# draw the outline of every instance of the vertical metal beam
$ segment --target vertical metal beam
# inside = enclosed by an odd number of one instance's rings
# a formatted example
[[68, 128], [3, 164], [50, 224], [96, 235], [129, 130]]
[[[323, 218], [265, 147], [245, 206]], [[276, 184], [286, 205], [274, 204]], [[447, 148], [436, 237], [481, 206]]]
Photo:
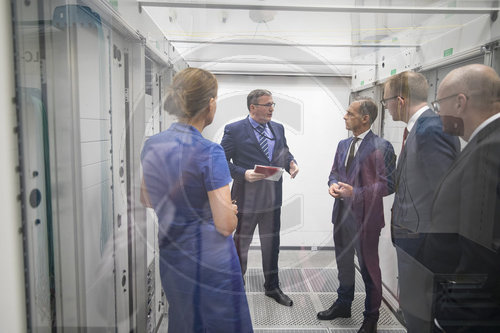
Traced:
[[0, 244], [2, 244], [2, 270], [7, 273], [0, 275], [0, 321], [5, 332], [26, 332], [27, 326], [24, 285], [25, 281], [23, 266], [21, 223], [21, 208], [17, 198], [20, 186], [19, 181], [19, 176], [16, 172], [18, 154], [16, 134], [14, 130], [16, 126], [15, 97], [14, 54], [12, 37], [13, 33], [12, 25], [14, 16], [13, 11], [16, 1], [2, 1], [0, 5], [1, 24], [0, 33], [0, 44], [2, 48], [0, 54], [0, 71], [2, 75], [0, 79], [0, 126], [0, 150], [2, 154], [0, 161], [0, 186], [2, 190], [0, 196], [0, 220], [4, 222], [0, 236]]

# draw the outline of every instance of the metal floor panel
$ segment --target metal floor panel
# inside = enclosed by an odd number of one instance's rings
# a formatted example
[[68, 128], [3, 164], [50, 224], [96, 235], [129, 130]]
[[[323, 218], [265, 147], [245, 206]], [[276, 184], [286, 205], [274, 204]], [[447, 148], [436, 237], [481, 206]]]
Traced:
[[[321, 321], [316, 318], [317, 312], [327, 309], [337, 298], [336, 290], [338, 286], [337, 269], [333, 268], [282, 268], [279, 273], [282, 290], [289, 295], [294, 302], [293, 307], [287, 307], [280, 305], [270, 298], [264, 295], [264, 279], [262, 269], [249, 268], [245, 276], [246, 282], [247, 297], [255, 333], [356, 333], [359, 329], [363, 320], [364, 301], [365, 297], [364, 291], [364, 284], [358, 271], [356, 271], [355, 296], [352, 306], [352, 318], [341, 318], [330, 321]], [[402, 326], [386, 305], [382, 303], [378, 325], [378, 333], [406, 333], [406, 329]], [[166, 332], [166, 319], [158, 332]]]
[[[318, 332], [340, 333], [357, 332], [363, 321], [364, 299], [365, 299], [364, 286], [360, 273], [356, 271], [356, 281], [355, 296], [352, 306], [352, 318], [341, 318], [330, 321], [321, 321], [316, 318], [317, 312], [327, 309], [337, 298], [336, 290], [338, 286], [337, 270], [333, 268], [302, 268], [280, 269], [281, 289], [295, 302], [291, 308], [280, 305], [270, 298], [265, 296], [263, 285], [264, 281], [263, 274], [261, 269], [252, 268], [247, 271], [246, 278], [246, 287], [251, 316], [255, 332], [262, 333], [275, 333]], [[383, 302], [380, 311], [380, 316], [378, 324], [378, 333], [403, 333], [407, 332]]]
[[[310, 291], [315, 292], [336, 292], [339, 285], [338, 278], [338, 270], [331, 268], [308, 268], [306, 269], [302, 269], [303, 273], [310, 285]], [[355, 292], [365, 292], [364, 283], [360, 274], [358, 271], [355, 271]], [[281, 277], [281, 269], [280, 271], [280, 279]]]
[[[354, 300], [351, 307], [351, 318], [338, 318], [330, 322], [337, 327], [360, 327], [363, 321], [363, 317], [365, 294], [363, 293], [355, 293]], [[380, 309], [380, 315], [377, 327], [386, 329], [389, 328], [401, 328], [402, 326], [389, 309], [383, 304]], [[326, 309], [331, 306], [337, 296], [336, 292], [331, 294], [317, 294], [322, 305], [322, 309]]]
[[284, 329], [279, 329], [267, 328], [265, 329], [254, 329], [254, 333], [302, 333], [300, 332], [309, 333], [327, 333], [331, 332], [326, 328], [320, 329], [315, 328], [313, 329], [300, 328], [296, 329], [292, 328]]
[[[264, 328], [260, 329], [258, 328], [253, 330], [256, 333], [303, 333], [301, 332], [308, 333], [357, 333], [359, 328]], [[405, 330], [386, 330], [377, 330], [378, 333], [405, 333]]]
[[[339, 284], [337, 278], [338, 270], [333, 268], [285, 268], [279, 270], [280, 284], [281, 289], [285, 292], [336, 292]], [[262, 269], [256, 268], [249, 268], [245, 274], [246, 288], [246, 292], [264, 292], [264, 278]], [[365, 292], [364, 283], [359, 272], [355, 272], [355, 292]]]
[[304, 327], [314, 328], [315, 327], [322, 327], [321, 323], [316, 318], [316, 310], [310, 295], [306, 293], [288, 293], [293, 300], [294, 304], [290, 307], [280, 305], [271, 298], [266, 296], [262, 293], [248, 293], [247, 295], [253, 324], [255, 328], [268, 328], [272, 327], [277, 328]]
[[[285, 292], [307, 292], [311, 290], [307, 284], [307, 280], [303, 273], [303, 269], [297, 268], [290, 268], [288, 269], [284, 269], [279, 272], [280, 281], [281, 285], [280, 284], [281, 289]], [[264, 277], [262, 269], [253, 268], [249, 268], [245, 274], [246, 286], [246, 292], [257, 292], [264, 293]]]

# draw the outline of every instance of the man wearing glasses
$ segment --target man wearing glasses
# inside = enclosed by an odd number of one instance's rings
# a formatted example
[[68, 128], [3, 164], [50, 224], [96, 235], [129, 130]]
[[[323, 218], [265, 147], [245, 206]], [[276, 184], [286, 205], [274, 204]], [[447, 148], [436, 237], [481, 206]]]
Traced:
[[404, 131], [401, 153], [398, 157], [395, 180], [396, 184], [391, 223], [392, 240], [397, 252], [399, 276], [399, 299], [409, 333], [416, 332], [429, 332], [431, 328], [431, 294], [430, 290], [432, 282], [417, 260], [425, 235], [429, 230], [431, 219], [431, 209], [434, 193], [439, 182], [454, 160], [460, 149], [459, 139], [443, 133], [442, 124], [439, 117], [428, 107], [427, 102], [429, 86], [425, 77], [419, 73], [408, 71], [390, 77], [385, 84], [382, 105], [391, 115], [394, 121], [401, 121], [407, 124]]
[[440, 326], [447, 332], [500, 332], [500, 78], [493, 68], [483, 65], [475, 64], [458, 68], [450, 72], [443, 80], [438, 89], [437, 100], [432, 103], [442, 120], [445, 132], [460, 136], [468, 143], [438, 185], [432, 208], [431, 234], [427, 236], [425, 244], [425, 257], [429, 263], [433, 272], [455, 275], [445, 284], [454, 286], [438, 292], [434, 315], [436, 326]]
[[235, 245], [239, 256], [242, 274], [246, 273], [248, 252], [256, 226], [258, 225], [261, 246], [263, 269], [265, 280], [265, 294], [280, 304], [290, 307], [294, 302], [280, 290], [278, 271], [278, 260], [280, 237], [282, 194], [282, 177], [277, 181], [266, 180], [266, 175], [254, 171], [254, 165], [272, 166], [284, 168], [294, 179], [299, 170], [298, 166], [287, 145], [283, 125], [271, 121], [275, 105], [270, 91], [261, 89], [251, 91], [247, 97], [247, 106], [250, 114], [245, 119], [226, 125], [221, 143], [225, 151], [231, 174], [234, 180], [232, 188], [232, 199], [236, 200], [238, 207], [238, 223], [234, 236]]

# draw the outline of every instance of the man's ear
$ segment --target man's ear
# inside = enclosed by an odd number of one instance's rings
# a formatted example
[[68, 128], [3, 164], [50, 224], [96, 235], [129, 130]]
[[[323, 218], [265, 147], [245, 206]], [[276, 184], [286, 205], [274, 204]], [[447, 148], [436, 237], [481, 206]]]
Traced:
[[362, 117], [362, 121], [365, 123], [370, 123], [370, 119], [369, 115], [363, 115]]
[[249, 113], [250, 115], [254, 114], [255, 110], [255, 105], [251, 104], [250, 103], [249, 109]]
[[467, 105], [468, 101], [468, 99], [466, 95], [464, 94], [458, 94], [457, 99], [457, 109], [458, 113], [460, 113], [464, 111]]

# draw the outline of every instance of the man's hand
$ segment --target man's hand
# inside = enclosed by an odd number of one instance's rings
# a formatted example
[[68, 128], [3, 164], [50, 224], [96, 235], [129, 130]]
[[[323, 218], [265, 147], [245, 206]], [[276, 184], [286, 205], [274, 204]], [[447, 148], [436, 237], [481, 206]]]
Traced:
[[332, 197], [336, 198], [340, 198], [340, 192], [339, 194], [340, 187], [337, 183], [333, 183], [329, 188], [329, 193]]
[[354, 196], [353, 195], [353, 187], [350, 185], [346, 183], [340, 182], [338, 182], [340, 189], [336, 192], [339, 193], [340, 197], [345, 198]]
[[267, 177], [265, 176], [267, 175], [263, 174], [254, 172], [252, 169], [248, 169], [245, 173], [245, 180], [251, 183], [261, 180]]
[[291, 176], [292, 179], [295, 178], [299, 171], [299, 168], [297, 164], [292, 160], [291, 162], [290, 160], [290, 167], [289, 172]]
[[238, 207], [236, 203], [237, 203], [236, 200], [232, 200], [231, 207], [232, 210], [235, 215], [239, 214], [238, 213]]

